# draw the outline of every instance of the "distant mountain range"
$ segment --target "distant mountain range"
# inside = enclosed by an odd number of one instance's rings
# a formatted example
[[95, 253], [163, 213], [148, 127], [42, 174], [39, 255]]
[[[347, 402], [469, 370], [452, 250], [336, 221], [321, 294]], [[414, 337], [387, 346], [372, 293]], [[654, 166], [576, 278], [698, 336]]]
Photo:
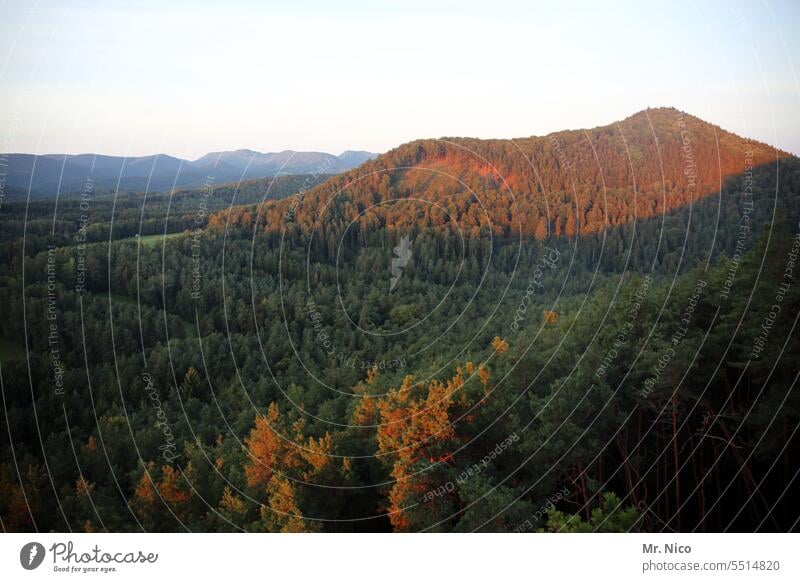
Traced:
[[40, 197], [85, 190], [90, 179], [95, 191], [113, 190], [158, 192], [172, 189], [202, 186], [210, 178], [215, 184], [280, 175], [299, 174], [335, 174], [351, 169], [379, 154], [363, 151], [346, 151], [338, 156], [321, 152], [297, 152], [288, 150], [275, 153], [263, 153], [245, 149], [233, 151], [213, 152], [193, 161], [185, 160], [167, 155], [155, 155], [139, 157], [126, 157], [85, 154], [74, 155], [56, 154], [37, 155], [29, 154], [7, 154], [0, 162], [0, 174], [5, 174], [5, 185], [10, 195], [27, 195], [29, 187], [33, 196]]

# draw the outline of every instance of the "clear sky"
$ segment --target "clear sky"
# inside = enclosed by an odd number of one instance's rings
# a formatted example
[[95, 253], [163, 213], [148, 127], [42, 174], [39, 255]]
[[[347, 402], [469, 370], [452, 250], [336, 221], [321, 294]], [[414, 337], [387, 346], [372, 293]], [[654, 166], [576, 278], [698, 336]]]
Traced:
[[518, 137], [610, 123], [649, 106], [671, 105], [738, 133], [800, 154], [800, 5], [796, 2], [648, 2], [614, 3], [452, 2], [309, 2], [177, 1], [161, 2], [0, 0], [0, 152], [136, 154], [165, 153], [193, 159], [209, 151], [244, 148], [262, 151], [317, 150], [338, 153], [346, 149], [384, 151], [414, 138], [443, 136]]

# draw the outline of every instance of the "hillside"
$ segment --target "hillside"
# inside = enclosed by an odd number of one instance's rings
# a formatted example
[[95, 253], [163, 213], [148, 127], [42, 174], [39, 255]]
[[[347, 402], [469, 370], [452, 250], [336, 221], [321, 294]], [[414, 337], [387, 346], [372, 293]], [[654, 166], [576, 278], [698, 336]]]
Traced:
[[[673, 108], [644, 110], [618, 123], [592, 129], [559, 132], [547, 136], [502, 140], [450, 138], [409, 142], [327, 182], [297, 198], [265, 206], [262, 223], [267, 230], [282, 229], [287, 215], [305, 231], [319, 228], [339, 233], [355, 220], [359, 231], [370, 231], [387, 226], [390, 230], [447, 226], [475, 236], [483, 229], [498, 235], [520, 234], [541, 239], [553, 236], [593, 233], [674, 210], [721, 190], [726, 179], [762, 165], [771, 164], [789, 155], [770, 146], [745, 139]], [[230, 217], [235, 222], [241, 215]]]

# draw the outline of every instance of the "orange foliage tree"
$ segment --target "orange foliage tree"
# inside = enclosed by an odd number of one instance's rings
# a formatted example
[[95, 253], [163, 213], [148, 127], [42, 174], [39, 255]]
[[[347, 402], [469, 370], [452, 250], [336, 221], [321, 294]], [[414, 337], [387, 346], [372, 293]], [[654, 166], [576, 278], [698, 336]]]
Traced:
[[315, 484], [337, 482], [348, 467], [347, 462], [335, 462], [333, 436], [327, 432], [320, 437], [304, 436], [305, 422], [300, 420], [287, 429], [275, 402], [268, 407], [266, 415], [258, 417], [254, 427], [244, 441], [250, 458], [244, 470], [247, 483], [263, 500], [261, 508], [261, 527], [268, 531], [294, 532], [299, 531], [312, 531], [319, 528], [319, 523], [303, 519], [302, 507], [303, 500], [307, 498], [300, 489], [304, 483]]
[[170, 465], [163, 465], [160, 469], [151, 461], [141, 475], [134, 493], [133, 505], [139, 517], [143, 519], [148, 529], [158, 529], [160, 523], [172, 521], [167, 516], [183, 520], [189, 511], [189, 505], [193, 495], [190, 485], [193, 471], [191, 463], [184, 469], [176, 468]]
[[[452, 461], [452, 451], [457, 445], [457, 435], [453, 421], [469, 404], [463, 370], [458, 368], [456, 375], [447, 381], [433, 380], [424, 384], [415, 384], [412, 376], [407, 376], [400, 388], [389, 391], [379, 402], [380, 422], [377, 432], [379, 454], [391, 463], [391, 477], [395, 480], [388, 493], [388, 516], [395, 531], [409, 531], [414, 524], [407, 507], [418, 505], [419, 498], [434, 486], [432, 471], [438, 463], [448, 463]], [[467, 370], [475, 368], [468, 363]]]

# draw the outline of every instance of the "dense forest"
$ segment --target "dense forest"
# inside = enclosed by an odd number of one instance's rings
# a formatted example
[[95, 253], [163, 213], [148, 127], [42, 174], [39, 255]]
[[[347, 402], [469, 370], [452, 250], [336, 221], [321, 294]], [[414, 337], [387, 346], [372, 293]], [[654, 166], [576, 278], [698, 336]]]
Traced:
[[800, 516], [791, 499], [799, 493], [800, 403], [796, 387], [800, 365], [800, 290], [794, 280], [800, 248], [800, 160], [672, 109], [648, 110], [608, 127], [516, 140], [428, 139], [403, 145], [340, 176], [290, 176], [160, 195], [95, 196], [91, 186], [56, 200], [4, 203], [0, 208], [0, 374], [4, 413], [0, 418], [0, 523], [4, 531], [487, 531], [491, 532], [656, 531], [794, 531]]

